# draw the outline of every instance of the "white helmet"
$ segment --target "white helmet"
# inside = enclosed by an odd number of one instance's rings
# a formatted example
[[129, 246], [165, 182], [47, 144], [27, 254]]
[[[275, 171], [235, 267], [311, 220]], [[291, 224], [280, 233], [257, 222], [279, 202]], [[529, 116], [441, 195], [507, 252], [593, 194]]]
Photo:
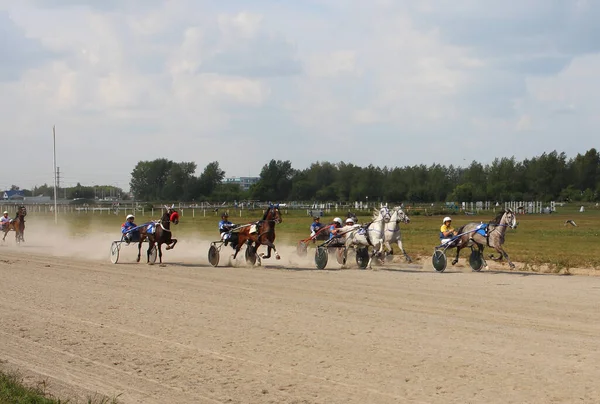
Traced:
[[352, 223], [353, 224], [354, 224], [354, 220], [351, 218], [347, 218], [346, 220], [346, 224]]
[[8, 214], [8, 211], [4, 211], [3, 214]]
[[443, 224], [448, 221], [452, 221], [453, 220], [449, 217], [445, 217], [443, 220]]
[[134, 218], [134, 215], [130, 214], [128, 216], [127, 214], [126, 220], [131, 219], [129, 218]]
[[342, 221], [341, 218], [337, 217], [335, 218], [334, 218], [333, 222], [342, 225]]

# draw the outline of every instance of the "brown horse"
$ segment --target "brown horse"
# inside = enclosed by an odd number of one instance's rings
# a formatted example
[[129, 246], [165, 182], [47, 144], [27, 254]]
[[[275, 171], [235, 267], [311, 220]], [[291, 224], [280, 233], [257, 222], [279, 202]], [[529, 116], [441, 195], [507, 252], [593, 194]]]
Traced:
[[[152, 250], [155, 246], [158, 248], [159, 263], [162, 263], [162, 244], [167, 244], [166, 250], [173, 249], [177, 242], [177, 239], [173, 238], [170, 226], [172, 222], [176, 226], [179, 222], [179, 213], [172, 207], [170, 208], [166, 207], [166, 210], [161, 219], [140, 229], [140, 239], [138, 247], [138, 256], [137, 260], [139, 263], [141, 252], [141, 245], [144, 239], [148, 238], [147, 262], [149, 263]], [[151, 226], [153, 227], [153, 231], [149, 231]]]
[[[484, 245], [494, 248], [500, 255], [496, 258], [490, 254], [490, 258], [496, 261], [500, 261], [505, 257], [511, 269], [516, 267], [515, 266], [502, 246], [505, 240], [505, 234], [508, 227], [516, 229], [518, 224], [516, 220], [516, 215], [512, 210], [507, 208], [499, 213], [494, 219], [487, 224], [475, 223], [469, 223], [459, 228], [457, 232], [461, 236], [451, 243], [456, 244], [456, 257], [452, 262], [452, 266], [458, 262], [460, 250], [466, 247], [472, 246], [473, 244], [477, 245], [479, 252], [483, 258]], [[485, 266], [487, 266], [484, 259]]]
[[261, 245], [267, 245], [267, 255], [262, 254], [258, 257], [260, 266], [261, 257], [267, 259], [271, 257], [271, 249], [275, 252], [276, 259], [281, 259], [274, 244], [275, 236], [275, 225], [282, 222], [281, 213], [279, 209], [279, 204], [275, 205], [271, 204], [264, 213], [262, 220], [255, 223], [250, 226], [245, 226], [239, 230], [236, 251], [233, 258], [235, 259], [242, 246], [246, 244], [251, 253], [255, 253]]
[[9, 231], [14, 230], [15, 232], [15, 239], [18, 245], [21, 242], [25, 242], [24, 238], [25, 222], [25, 216], [27, 215], [27, 211], [25, 206], [20, 206], [17, 211], [15, 218], [11, 220], [7, 226], [3, 229], [4, 235], [2, 240], [5, 241], [6, 236]]

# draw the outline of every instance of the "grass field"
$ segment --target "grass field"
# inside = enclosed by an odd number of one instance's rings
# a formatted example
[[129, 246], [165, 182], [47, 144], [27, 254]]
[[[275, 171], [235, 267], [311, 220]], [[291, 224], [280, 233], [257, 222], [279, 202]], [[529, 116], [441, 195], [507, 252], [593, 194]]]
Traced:
[[[541, 265], [556, 271], [572, 268], [587, 268], [600, 269], [599, 243], [600, 239], [600, 209], [592, 206], [581, 214], [576, 206], [561, 208], [552, 215], [530, 214], [518, 216], [519, 225], [517, 230], [508, 229], [506, 237], [505, 248], [513, 261], [524, 264], [527, 269], [537, 270]], [[439, 243], [438, 234], [443, 215], [427, 216], [406, 210], [411, 218], [411, 224], [401, 225], [405, 249], [414, 258], [430, 258], [434, 246]], [[121, 224], [124, 220], [124, 211], [117, 215], [106, 213], [74, 213], [60, 214], [60, 224], [68, 227], [68, 233], [75, 237], [84, 236], [92, 231], [114, 233], [118, 239]], [[221, 219], [215, 212], [198, 210], [183, 210], [180, 223], [175, 230], [175, 235], [180, 239], [199, 237], [206, 239], [218, 239], [217, 223]], [[277, 240], [279, 244], [294, 245], [309, 235], [308, 229], [312, 221], [304, 210], [283, 210], [283, 222], [277, 226]], [[494, 217], [494, 212], [483, 212], [479, 215], [471, 216], [457, 214], [453, 215], [453, 224], [456, 229], [469, 221], [486, 222]], [[251, 211], [245, 210], [230, 213], [230, 220], [235, 223], [245, 223], [259, 219], [262, 215], [260, 210]], [[52, 223], [53, 216], [42, 213], [31, 213], [28, 217], [28, 223], [38, 221]], [[329, 222], [336, 216], [345, 217], [345, 212], [328, 212], [323, 219], [323, 223]], [[357, 211], [360, 222], [366, 222], [371, 219], [368, 211]], [[147, 212], [144, 218], [139, 212], [136, 221], [137, 225], [153, 219]], [[566, 219], [574, 219], [578, 226], [565, 225]], [[154, 220], [160, 215], [155, 212]]]

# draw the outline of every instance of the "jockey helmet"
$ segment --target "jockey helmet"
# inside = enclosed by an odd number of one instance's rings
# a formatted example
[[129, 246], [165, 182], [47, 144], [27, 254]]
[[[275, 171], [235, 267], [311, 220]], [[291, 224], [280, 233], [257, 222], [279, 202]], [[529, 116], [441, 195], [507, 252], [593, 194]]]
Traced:
[[337, 217], [335, 218], [334, 218], [333, 222], [342, 225], [342, 221], [341, 218]]
[[351, 223], [354, 224], [354, 220], [351, 218], [347, 218], [346, 221], [347, 224]]
[[451, 221], [453, 220], [449, 217], [445, 217], [443, 220], [443, 224], [447, 222], [447, 221]]
[[134, 217], [134, 215], [130, 214], [128, 216], [127, 214], [126, 220], [133, 219]]
[[314, 215], [313, 220], [320, 220], [320, 217], [319, 216], [315, 216]]
[[3, 214], [8, 214], [8, 211], [4, 211]]
[[223, 212], [221, 216], [223, 218], [228, 217], [228, 213], [227, 212]]

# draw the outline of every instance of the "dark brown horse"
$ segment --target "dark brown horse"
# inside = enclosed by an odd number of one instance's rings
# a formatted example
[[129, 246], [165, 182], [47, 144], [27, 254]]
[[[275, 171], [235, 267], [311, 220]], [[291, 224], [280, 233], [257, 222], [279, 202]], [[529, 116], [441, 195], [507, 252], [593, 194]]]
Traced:
[[4, 235], [2, 240], [4, 241], [8, 232], [14, 229], [15, 233], [15, 239], [17, 244], [21, 242], [25, 242], [24, 238], [25, 222], [25, 216], [27, 215], [27, 211], [25, 206], [19, 206], [16, 214], [14, 219], [10, 221], [8, 225], [3, 229]]
[[281, 213], [279, 207], [279, 203], [275, 205], [271, 204], [264, 213], [262, 220], [245, 227], [241, 228], [238, 234], [238, 240], [234, 256], [234, 260], [244, 243], [254, 254], [262, 244], [267, 246], [267, 255], [261, 254], [258, 258], [260, 263], [261, 258], [267, 259], [271, 257], [271, 249], [275, 252], [276, 259], [281, 259], [274, 244], [275, 236], [275, 225], [282, 222]]
[[141, 252], [141, 248], [142, 242], [146, 239], [148, 240], [147, 261], [149, 264], [152, 250], [155, 246], [158, 250], [159, 263], [162, 263], [162, 244], [167, 244], [166, 250], [173, 249], [178, 240], [172, 237], [172, 232], [170, 227], [171, 223], [177, 225], [179, 222], [179, 213], [172, 207], [170, 208], [166, 207], [166, 210], [161, 219], [146, 226], [140, 228], [140, 238], [138, 246], [138, 253], [137, 262], [140, 262]]

